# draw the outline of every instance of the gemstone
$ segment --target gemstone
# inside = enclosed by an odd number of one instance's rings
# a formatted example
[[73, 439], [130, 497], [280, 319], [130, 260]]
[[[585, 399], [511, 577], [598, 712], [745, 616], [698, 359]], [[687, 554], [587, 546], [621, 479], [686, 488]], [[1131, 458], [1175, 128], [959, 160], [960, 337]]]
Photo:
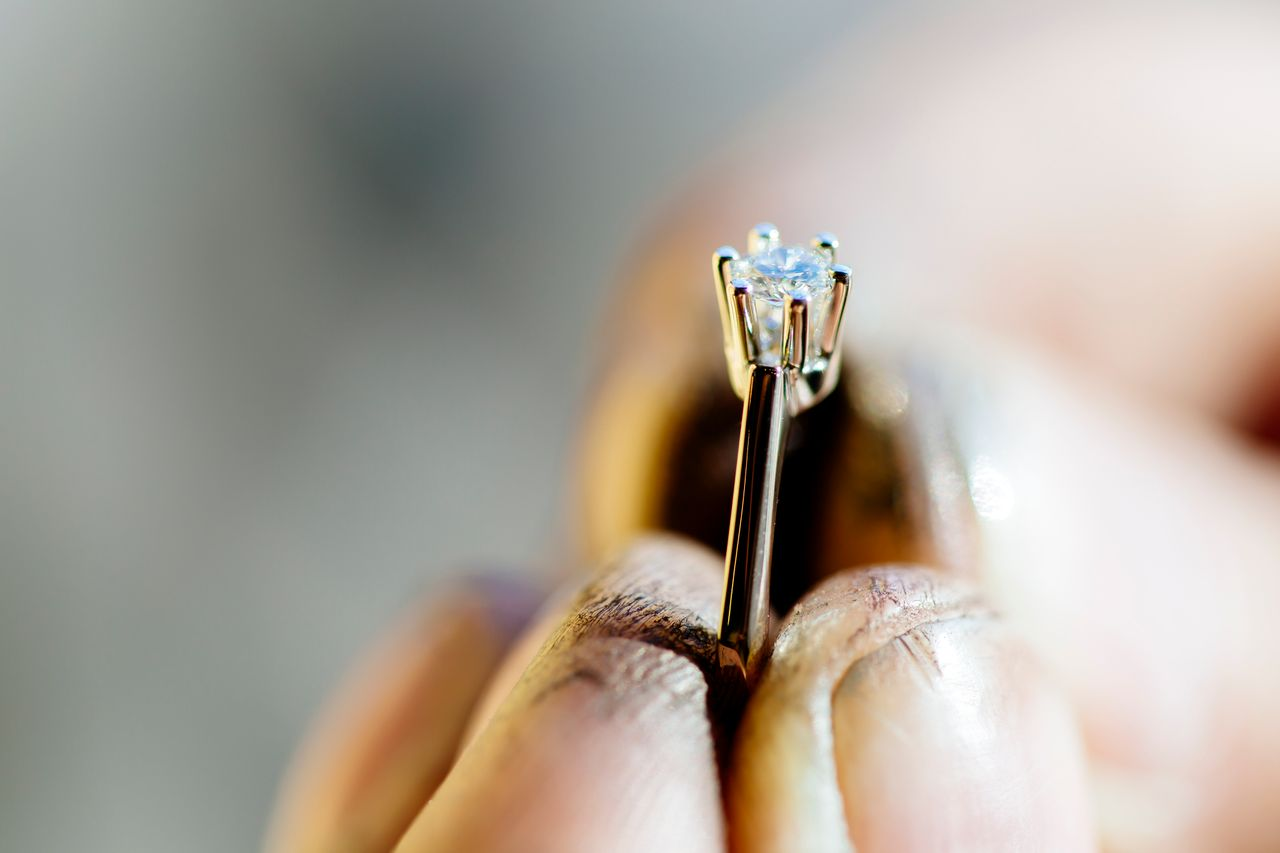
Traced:
[[783, 309], [786, 297], [809, 299], [810, 334], [811, 346], [807, 357], [814, 354], [817, 335], [830, 306], [833, 281], [831, 262], [826, 254], [804, 246], [790, 245], [772, 245], [755, 254], [732, 261], [728, 271], [732, 285], [749, 284], [756, 312], [758, 345], [766, 361], [775, 361], [779, 356]]
[[735, 261], [731, 264], [730, 273], [735, 283], [739, 280], [749, 282], [756, 297], [781, 305], [787, 295], [797, 298], [814, 298], [831, 290], [833, 284], [830, 261], [825, 255], [803, 246], [781, 245], [768, 248], [761, 252]]

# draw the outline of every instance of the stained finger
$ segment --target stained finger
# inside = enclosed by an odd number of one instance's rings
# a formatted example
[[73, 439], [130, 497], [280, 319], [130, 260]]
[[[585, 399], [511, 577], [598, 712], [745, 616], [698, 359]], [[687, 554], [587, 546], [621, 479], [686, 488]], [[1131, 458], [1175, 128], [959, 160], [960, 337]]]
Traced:
[[670, 538], [649, 540], [631, 548], [583, 591], [488, 723], [462, 755], [457, 766], [405, 836], [399, 850], [561, 851], [678, 849], [692, 851], [722, 851], [724, 832], [717, 767], [716, 697], [707, 680], [715, 647], [714, 628], [720, 594], [721, 560], [706, 550]]

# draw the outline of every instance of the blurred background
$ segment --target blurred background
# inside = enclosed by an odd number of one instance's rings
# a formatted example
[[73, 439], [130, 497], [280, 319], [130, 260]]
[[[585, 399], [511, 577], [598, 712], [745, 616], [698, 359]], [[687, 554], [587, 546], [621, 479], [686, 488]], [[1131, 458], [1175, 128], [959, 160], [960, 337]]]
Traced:
[[257, 847], [280, 775], [305, 723], [345, 667], [407, 601], [448, 575], [478, 564], [536, 564], [556, 537], [567, 448], [588, 368], [590, 329], [636, 227], [744, 113], [796, 76], [862, 14], [835, 0], [770, 3], [414, 2], [3, 2], [0, 15], [0, 562], [0, 850], [232, 851]]
[[[1185, 839], [1179, 802], [1207, 807], [1201, 849], [1214, 849], [1224, 825], [1273, 850], [1280, 686], [1272, 658], [1280, 480], [1280, 337], [1280, 12], [1270, 3], [970, 4], [723, 3], [453, 2], [0, 2], [0, 850], [237, 851], [257, 848], [285, 765], [309, 718], [359, 652], [408, 604], [457, 573], [491, 566], [546, 571], [565, 528], [565, 480], [603, 309], [623, 263], [718, 147], [744, 138], [715, 174], [745, 176], [714, 210], [673, 209], [723, 242], [777, 209], [784, 229], [832, 227], [845, 237], [861, 281], [855, 335], [932, 334], [931, 320], [977, 324], [981, 337], [1025, 347], [992, 359], [1015, 376], [989, 400], [966, 396], [954, 408], [1011, 472], [1020, 503], [987, 590], [1048, 656], [1084, 714], [1092, 761], [1138, 774], [1144, 814], [1164, 821], [1152, 851]], [[752, 121], [774, 96], [824, 69], [837, 88], [828, 102], [808, 83], [768, 121]], [[1003, 435], [984, 418], [1024, 384]], [[1033, 350], [1065, 375], [1019, 373]]]

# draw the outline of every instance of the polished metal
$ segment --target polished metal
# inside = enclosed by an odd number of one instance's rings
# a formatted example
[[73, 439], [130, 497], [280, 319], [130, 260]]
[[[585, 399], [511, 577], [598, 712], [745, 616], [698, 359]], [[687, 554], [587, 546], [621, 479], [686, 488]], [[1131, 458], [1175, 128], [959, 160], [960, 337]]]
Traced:
[[777, 227], [770, 223], [759, 223], [749, 232], [747, 240], [747, 251], [749, 255], [754, 255], [765, 251], [779, 242], [780, 238], [780, 233]]
[[789, 296], [784, 301], [784, 314], [782, 363], [793, 370], [803, 370], [809, 347], [809, 303], [808, 299]]
[[719, 639], [720, 665], [743, 676], [752, 673], [769, 628], [769, 583], [776, 507], [785, 441], [790, 419], [786, 403], [786, 369], [780, 366], [750, 365], [740, 434], [738, 462], [726, 555], [726, 574]]
[[757, 319], [750, 286], [744, 283], [734, 284], [732, 291], [732, 306], [731, 319], [736, 352], [741, 366], [739, 371], [741, 377], [740, 385], [745, 388], [746, 366], [756, 361], [758, 357]]
[[838, 240], [835, 235], [828, 232], [820, 232], [812, 238], [811, 245], [814, 249], [823, 252], [834, 264], [839, 244]]
[[[721, 668], [748, 684], [756, 679], [769, 626], [769, 596], [774, 528], [786, 439], [791, 419], [824, 398], [836, 385], [839, 368], [839, 338], [850, 281], [850, 269], [838, 264], [831, 265], [832, 288], [815, 347], [811, 343], [814, 312], [811, 296], [794, 292], [785, 298], [782, 314], [781, 347], [776, 358], [766, 359], [750, 286], [744, 281], [734, 282], [729, 275], [730, 265], [739, 255], [725, 246], [714, 253], [713, 266], [725, 338], [725, 349], [731, 385], [744, 401], [726, 557], [725, 581], [719, 632], [719, 660]], [[779, 245], [779, 229], [768, 223], [757, 225], [748, 234], [748, 252], [754, 255]], [[814, 237], [811, 246], [834, 262], [838, 243], [834, 236], [824, 232]]]
[[[839, 353], [838, 346], [841, 327], [850, 284], [851, 271], [846, 265], [834, 264], [832, 268], [834, 282], [831, 309], [827, 316], [821, 339], [820, 346], [823, 355], [830, 360], [837, 360]], [[834, 259], [834, 245], [831, 253]]]
[[717, 298], [722, 326], [725, 331], [725, 338], [726, 352], [736, 345], [729, 333], [731, 326], [729, 299], [729, 290], [731, 286], [728, 276], [728, 268], [730, 263], [739, 257], [738, 252], [731, 247], [723, 246], [717, 250], [713, 257], [713, 274], [715, 278]]

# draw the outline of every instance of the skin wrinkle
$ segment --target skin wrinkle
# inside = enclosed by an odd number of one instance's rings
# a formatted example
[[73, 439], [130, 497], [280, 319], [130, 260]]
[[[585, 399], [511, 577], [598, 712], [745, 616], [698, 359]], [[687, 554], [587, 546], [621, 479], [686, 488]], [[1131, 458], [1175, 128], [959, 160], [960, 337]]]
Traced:
[[[665, 844], [681, 832], [707, 849], [723, 849], [723, 823], [718, 806], [722, 800], [713, 765], [716, 740], [714, 718], [707, 713], [709, 670], [716, 642], [711, 625], [719, 602], [719, 567], [710, 554], [671, 537], [644, 540], [631, 548], [579, 594], [480, 735], [462, 754], [455, 771], [406, 837], [401, 849], [439, 849], [440, 844], [492, 845], [492, 849], [541, 849], [534, 842], [547, 820], [557, 825], [583, 809], [590, 809], [594, 819], [576, 825], [583, 834], [562, 838], [566, 849], [599, 849], [605, 836], [625, 850], [650, 842]], [[512, 808], [504, 825], [484, 821], [468, 803], [480, 797], [493, 808]], [[495, 768], [526, 768], [496, 787], [486, 782]], [[530, 808], [523, 778], [535, 778], [544, 803]], [[677, 787], [661, 784], [662, 770], [685, 762]], [[591, 774], [607, 768], [600, 785], [583, 785]], [[666, 818], [653, 821], [655, 811]]]
[[676, 537], [654, 536], [641, 541], [615, 558], [603, 572], [577, 595], [565, 618], [534, 657], [521, 684], [543, 681], [548, 667], [563, 668], [563, 655], [574, 655], [573, 649], [592, 640], [629, 641], [669, 653], [668, 664], [657, 671], [640, 672], [630, 666], [602, 671], [597, 662], [586, 661], [579, 669], [548, 681], [525, 700], [531, 704], [541, 702], [556, 691], [578, 680], [591, 680], [606, 689], [632, 689], [636, 683], [662, 684], [672, 697], [686, 697], [696, 691], [707, 705], [719, 756], [725, 734], [718, 700], [720, 680], [716, 659], [717, 639], [712, 619], [719, 598], [718, 573], [707, 575], [702, 553]]
[[[858, 665], [890, 646], [897, 645], [902, 647], [921, 672], [924, 681], [929, 684], [934, 683], [935, 675], [940, 678], [944, 674], [930, 647], [926, 661], [914, 647], [911, 637], [923, 637], [920, 630], [932, 626], [974, 618], [977, 614], [973, 611], [958, 610], [945, 613], [933, 618], [925, 618], [910, 624], [895, 636], [886, 639], [877, 645], [861, 649], [834, 680], [829, 693], [830, 705], [833, 709], [839, 693], [846, 688], [849, 679], [856, 678]], [[840, 762], [834, 762], [837, 791], [853, 790], [855, 782], [847, 777], [847, 768]], [[895, 722], [885, 720], [886, 727], [905, 742], [911, 741], [910, 735]], [[829, 711], [826, 722], [830, 730], [830, 736], [833, 749], [838, 737], [833, 714]], [[846, 815], [846, 834], [848, 834], [848, 824]], [[850, 845], [854, 840], [849, 837]]]
[[566, 633], [576, 637], [595, 636], [626, 637], [670, 650], [688, 659], [706, 672], [714, 655], [716, 640], [713, 628], [692, 611], [660, 601], [649, 595], [624, 591], [585, 604], [566, 626]]
[[[718, 582], [708, 586], [704, 612], [676, 603], [688, 598], [687, 581], [706, 573], [700, 560], [691, 559], [688, 544], [674, 537], [655, 536], [643, 541], [614, 560], [601, 576], [587, 585], [576, 598], [569, 615], [553, 633], [528, 667], [532, 673], [566, 648], [590, 638], [628, 639], [673, 653], [675, 660], [693, 664], [700, 675], [699, 683], [711, 725], [718, 767], [722, 776], [728, 771], [732, 739], [745, 701], [737, 683], [723, 677], [718, 665], [716, 627], [712, 620], [719, 601]], [[528, 700], [532, 705], [578, 679], [569, 675], [551, 680]], [[686, 693], [682, 680], [688, 673], [661, 673], [674, 693]], [[709, 580], [718, 581], [718, 572]]]
[[[1068, 707], [1057, 692], [1048, 688], [1032, 658], [1001, 625], [984, 616], [940, 620], [923, 624], [906, 636], [863, 658], [842, 681], [833, 706], [836, 754], [853, 837], [869, 850], [1094, 850], [1082, 752]], [[943, 671], [936, 675], [923, 650], [931, 648]], [[925, 813], [912, 803], [932, 803]]]
[[[935, 675], [942, 676], [943, 672], [932, 646], [916, 629], [894, 639], [894, 643], [900, 645], [916, 664], [922, 673], [931, 678]], [[924, 649], [917, 649], [917, 644], [924, 645]], [[915, 638], [919, 638], [920, 643], [915, 642]]]
[[835, 733], [831, 707], [838, 687], [855, 663], [923, 625], [934, 622], [990, 613], [968, 586], [951, 582], [926, 569], [912, 566], [883, 566], [835, 576], [816, 587], [792, 612], [779, 634], [772, 658], [743, 721], [735, 754], [735, 775], [727, 797], [736, 851], [798, 849], [847, 853], [852, 849], [833, 749]]
[[[615, 560], [602, 576], [588, 585], [576, 599], [569, 614], [538, 652], [517, 688], [532, 683], [539, 687], [514, 705], [528, 706], [543, 702], [551, 695], [576, 681], [586, 680], [605, 688], [634, 685], [640, 675], [645, 682], [664, 684], [676, 694], [686, 693], [682, 681], [689, 676], [685, 664], [693, 664], [706, 686], [715, 680], [716, 633], [705, 615], [675, 603], [679, 591], [671, 590], [667, 572], [681, 579], [696, 575], [698, 570], [679, 566], [691, 562], [681, 553], [687, 546], [681, 545], [678, 549], [663, 545], [664, 539], [656, 538], [642, 543]], [[589, 661], [556, 678], [546, 673], [565, 667], [564, 655], [576, 656], [573, 649], [592, 639], [632, 641], [674, 654], [673, 666], [658, 673], [636, 673], [630, 669], [605, 671]]]
[[[721, 850], [723, 829], [719, 816], [703, 818], [694, 803], [718, 804], [720, 797], [713, 771], [705, 779], [697, 767], [711, 762], [709, 723], [699, 708], [704, 687], [696, 670], [676, 654], [634, 640], [598, 637], [585, 639], [568, 652], [569, 676], [532, 706], [517, 698], [515, 709], [498, 717], [462, 760], [455, 775], [423, 813], [424, 825], [412, 829], [398, 850], [472, 849], [533, 851], [606, 849], [637, 850], [652, 837], [670, 839], [686, 831], [701, 844], [710, 840]], [[682, 761], [687, 762], [680, 784], [693, 786], [691, 804], [686, 804], [672, 827], [654, 823], [673, 806], [669, 784], [660, 780]], [[601, 678], [603, 685], [581, 675], [585, 671]], [[502, 824], [493, 824], [493, 814], [505, 815]], [[605, 837], [619, 839], [615, 845], [603, 846]]]
[[[521, 711], [525, 713], [560, 692], [579, 684], [588, 686], [597, 698], [592, 707], [609, 717], [628, 712], [638, 718], [652, 708], [678, 707], [686, 703], [702, 701], [705, 684], [690, 668], [687, 660], [675, 652], [630, 638], [613, 636], [586, 636], [563, 652], [565, 658], [554, 667], [568, 671], [531, 695]], [[637, 692], [651, 696], [652, 701], [636, 703]]]

